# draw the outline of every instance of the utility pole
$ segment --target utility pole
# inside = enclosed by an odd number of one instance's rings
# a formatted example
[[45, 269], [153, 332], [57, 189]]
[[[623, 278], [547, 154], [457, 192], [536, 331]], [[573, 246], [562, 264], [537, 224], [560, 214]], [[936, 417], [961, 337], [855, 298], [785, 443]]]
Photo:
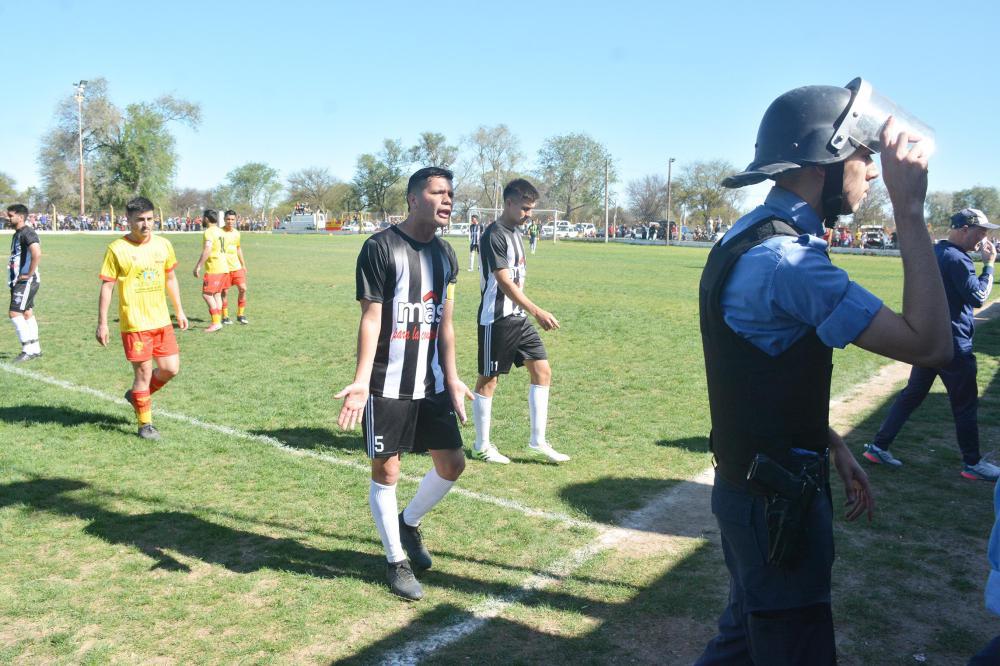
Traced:
[[84, 176], [83, 147], [82, 149], [82, 104], [87, 83], [89, 83], [85, 80], [81, 80], [77, 83], [73, 84], [76, 88], [76, 93], [75, 98], [78, 104], [78, 148], [79, 170], [80, 192], [80, 214], [81, 222], [84, 215], [85, 207]]
[[[671, 157], [668, 160], [667, 202], [666, 227], [665, 233], [666, 245], [670, 245], [670, 241], [671, 233], [670, 229], [671, 205], [671, 189], [672, 165], [675, 161], [675, 158]], [[678, 240], [680, 240], [680, 229], [678, 226]]]
[[605, 243], [608, 243], [609, 225], [609, 193], [608, 189], [609, 185], [609, 160], [606, 159], [605, 164], [605, 177], [604, 188], [605, 200], [604, 204], [605, 214]]

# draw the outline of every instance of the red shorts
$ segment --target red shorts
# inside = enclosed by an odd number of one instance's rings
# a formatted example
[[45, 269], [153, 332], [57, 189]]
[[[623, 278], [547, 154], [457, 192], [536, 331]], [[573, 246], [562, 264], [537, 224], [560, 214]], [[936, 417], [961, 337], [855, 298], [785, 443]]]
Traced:
[[246, 269], [242, 268], [235, 271], [232, 271], [228, 274], [229, 278], [229, 286], [235, 285], [240, 286], [246, 286]]
[[161, 328], [143, 331], [121, 333], [126, 358], [131, 362], [137, 362], [146, 361], [152, 358], [160, 358], [178, 354], [179, 350], [172, 324]]
[[210, 294], [216, 294], [222, 292], [228, 285], [229, 273], [205, 273], [203, 280], [203, 293]]

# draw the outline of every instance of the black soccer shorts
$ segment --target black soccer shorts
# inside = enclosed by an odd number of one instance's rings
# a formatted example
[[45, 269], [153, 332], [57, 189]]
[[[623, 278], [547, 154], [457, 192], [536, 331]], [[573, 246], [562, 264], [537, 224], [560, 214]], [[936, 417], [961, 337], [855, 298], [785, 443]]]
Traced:
[[449, 393], [445, 391], [417, 400], [385, 398], [378, 396], [369, 396], [362, 422], [363, 437], [369, 458], [387, 458], [403, 452], [421, 453], [430, 450], [461, 449], [463, 444], [458, 422]]
[[544, 345], [537, 331], [527, 317], [515, 316], [508, 316], [488, 325], [478, 325], [478, 360], [480, 376], [490, 377], [509, 373], [512, 365], [522, 367], [525, 360], [546, 360], [547, 355]]
[[9, 311], [22, 312], [33, 309], [34, 300], [39, 288], [39, 282], [33, 278], [26, 281], [21, 281], [16, 283], [11, 288], [11, 294]]

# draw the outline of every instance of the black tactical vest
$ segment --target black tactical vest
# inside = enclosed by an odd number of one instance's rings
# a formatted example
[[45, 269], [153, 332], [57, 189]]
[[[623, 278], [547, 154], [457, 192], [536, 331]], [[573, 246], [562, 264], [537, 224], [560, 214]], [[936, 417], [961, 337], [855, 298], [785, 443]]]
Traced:
[[[801, 235], [792, 226], [776, 217], [757, 223], [723, 244], [718, 242], [710, 252], [700, 283], [700, 323], [706, 368], [712, 426], [710, 445], [723, 478], [738, 484], [744, 482], [749, 464], [756, 452], [764, 453], [780, 461], [786, 461], [791, 447], [821, 452], [828, 447], [829, 396], [832, 371], [832, 349], [823, 344], [813, 329], [777, 357], [771, 357], [733, 331], [723, 319], [720, 297], [730, 271], [740, 257], [751, 248], [776, 235]], [[750, 294], [750, 298], [766, 296]], [[809, 283], [800, 287], [809, 290]]]

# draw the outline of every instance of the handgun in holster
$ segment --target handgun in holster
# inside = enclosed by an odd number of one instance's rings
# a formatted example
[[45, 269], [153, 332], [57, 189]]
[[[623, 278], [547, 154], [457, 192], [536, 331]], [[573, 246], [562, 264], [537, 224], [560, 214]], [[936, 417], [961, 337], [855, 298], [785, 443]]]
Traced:
[[793, 568], [802, 554], [802, 547], [808, 514], [813, 501], [821, 489], [817, 481], [805, 465], [797, 472], [792, 472], [766, 455], [758, 453], [754, 458], [746, 475], [752, 489], [764, 495], [766, 499], [765, 515], [768, 533], [768, 563], [787, 570]]

